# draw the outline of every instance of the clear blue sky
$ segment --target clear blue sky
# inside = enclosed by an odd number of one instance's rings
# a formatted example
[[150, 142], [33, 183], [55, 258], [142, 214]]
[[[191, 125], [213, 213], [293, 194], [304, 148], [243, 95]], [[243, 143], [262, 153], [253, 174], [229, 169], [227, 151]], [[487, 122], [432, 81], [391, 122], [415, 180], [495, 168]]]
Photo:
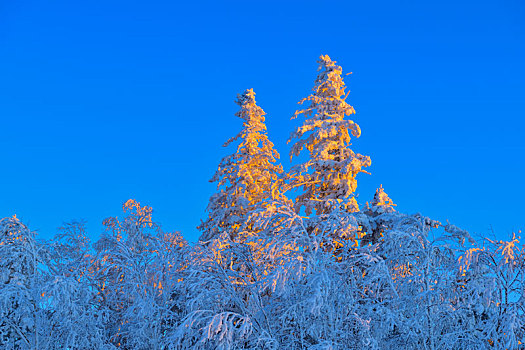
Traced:
[[3, 163], [0, 175], [0, 216], [18, 215], [44, 238], [50, 238], [63, 221], [86, 218], [91, 236], [99, 236], [103, 217], [121, 214], [121, 203], [131, 197], [154, 207], [156, 219], [168, 230], [180, 230], [192, 242], [199, 236], [195, 228], [205, 216], [205, 208], [215, 185], [208, 183], [222, 157], [235, 151], [220, 146], [241, 128], [234, 96], [247, 88], [254, 88], [259, 105], [266, 111], [269, 134], [281, 155], [284, 168], [289, 168], [287, 136], [300, 121], [289, 121], [300, 99], [308, 95], [315, 79], [318, 55], [328, 54], [353, 75], [345, 79], [351, 91], [349, 101], [357, 111], [354, 119], [362, 127], [362, 137], [354, 142], [354, 149], [372, 158], [371, 174], [359, 176], [358, 202], [368, 201], [381, 183], [403, 212], [419, 212], [442, 221], [448, 220], [477, 234], [488, 234], [491, 224], [500, 238], [525, 227], [525, 149], [523, 138], [525, 127], [525, 5], [521, 0], [477, 1], [250, 1], [0, 1], [0, 155]]

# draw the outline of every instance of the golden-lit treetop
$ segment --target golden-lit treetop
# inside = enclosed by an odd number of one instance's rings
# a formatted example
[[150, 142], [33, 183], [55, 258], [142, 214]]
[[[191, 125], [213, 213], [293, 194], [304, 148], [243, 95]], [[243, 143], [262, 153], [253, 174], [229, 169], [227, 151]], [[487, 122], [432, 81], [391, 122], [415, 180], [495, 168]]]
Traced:
[[273, 197], [277, 198], [282, 196], [275, 184], [282, 170], [282, 165], [276, 163], [279, 156], [278, 152], [274, 149], [266, 134], [265, 113], [261, 107], [257, 106], [253, 89], [248, 89], [243, 94], [239, 94], [236, 103], [242, 108], [235, 115], [243, 120], [243, 129], [234, 137], [228, 140], [224, 145], [226, 147], [235, 141], [240, 140], [236, 153], [222, 159], [216, 172], [210, 181], [217, 183], [218, 192], [211, 197], [207, 210], [209, 214], [208, 219], [197, 228], [202, 231], [201, 241], [209, 241], [227, 230], [232, 239], [236, 236], [241, 226], [247, 218], [247, 214], [254, 209], [257, 204], [268, 198]]
[[289, 175], [292, 188], [302, 186], [303, 193], [297, 197], [295, 205], [298, 212], [303, 206], [308, 215], [314, 210], [319, 214], [330, 212], [337, 203], [343, 203], [349, 211], [358, 211], [358, 205], [351, 195], [355, 192], [357, 186], [356, 175], [372, 163], [370, 158], [353, 152], [350, 148], [351, 135], [357, 138], [361, 133], [359, 126], [351, 120], [344, 119], [355, 112], [354, 108], [346, 102], [345, 84], [341, 76], [342, 68], [332, 61], [328, 55], [324, 55], [318, 60], [320, 72], [315, 82], [313, 93], [299, 102], [307, 107], [296, 111], [294, 117], [304, 114], [305, 122], [292, 133], [288, 142], [297, 139], [290, 150], [290, 157], [299, 156], [304, 149], [308, 150], [310, 157], [308, 161], [293, 167]]

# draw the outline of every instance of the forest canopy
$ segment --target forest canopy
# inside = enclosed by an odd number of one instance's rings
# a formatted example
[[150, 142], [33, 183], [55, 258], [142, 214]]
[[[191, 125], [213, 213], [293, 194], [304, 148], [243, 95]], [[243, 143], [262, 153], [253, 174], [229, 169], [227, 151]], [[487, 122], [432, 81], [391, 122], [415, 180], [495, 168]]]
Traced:
[[207, 215], [198, 227], [202, 235], [196, 244], [189, 244], [179, 232], [166, 232], [154, 217], [152, 208], [131, 198], [124, 203], [122, 216], [105, 218], [103, 235], [92, 243], [82, 221], [65, 222], [53, 239], [45, 242], [15, 216], [0, 219], [0, 348], [5, 349], [372, 349], [519, 349], [525, 337], [525, 250], [516, 234], [506, 241], [472, 237], [466, 230], [421, 215], [401, 213], [381, 185], [369, 202], [359, 204], [356, 198], [358, 177], [368, 173], [372, 158], [352, 151], [351, 145], [362, 135], [359, 125], [351, 119], [356, 110], [349, 104], [342, 66], [325, 54], [318, 59], [319, 69], [310, 94], [300, 101], [300, 108], [292, 117], [303, 123], [290, 134], [290, 158], [296, 162], [287, 170], [279, 162], [280, 156], [268, 136], [264, 110], [258, 105], [252, 88], [237, 95], [238, 117], [242, 123], [240, 131], [223, 144], [234, 152], [222, 159], [210, 181], [218, 185], [207, 206]]

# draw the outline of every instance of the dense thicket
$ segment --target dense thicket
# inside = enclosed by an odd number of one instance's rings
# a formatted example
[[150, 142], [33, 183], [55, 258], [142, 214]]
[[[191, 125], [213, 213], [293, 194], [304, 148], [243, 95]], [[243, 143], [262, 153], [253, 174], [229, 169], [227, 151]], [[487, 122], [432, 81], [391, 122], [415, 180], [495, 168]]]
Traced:
[[371, 164], [370, 158], [351, 151], [350, 136], [360, 137], [360, 126], [346, 118], [355, 112], [348, 103], [341, 68], [326, 55], [319, 58], [320, 71], [305, 107], [294, 114], [305, 117], [302, 125], [291, 134], [291, 156], [304, 155], [301, 162], [284, 172], [266, 132], [264, 111], [257, 105], [251, 88], [237, 97], [243, 129], [225, 144], [239, 143], [235, 152], [223, 159], [211, 181], [217, 183], [217, 193], [210, 198], [207, 217], [199, 227], [203, 235], [197, 244], [188, 244], [179, 233], [165, 232], [152, 216], [152, 208], [129, 199], [123, 206], [123, 216], [104, 219], [105, 230], [97, 242], [91, 244], [82, 221], [64, 224], [52, 241], [38, 241], [32, 231], [15, 217], [0, 219], [0, 349], [393, 349], [519, 349], [525, 335], [525, 249], [515, 235], [509, 241], [475, 240], [465, 230], [416, 214], [401, 214], [381, 186], [369, 203], [356, 203], [357, 175]]

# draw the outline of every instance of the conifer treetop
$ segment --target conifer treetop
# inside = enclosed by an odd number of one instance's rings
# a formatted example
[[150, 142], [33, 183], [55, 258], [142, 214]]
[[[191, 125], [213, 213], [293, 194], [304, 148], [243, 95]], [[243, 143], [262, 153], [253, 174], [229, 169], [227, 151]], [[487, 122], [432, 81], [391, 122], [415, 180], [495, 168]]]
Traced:
[[280, 197], [280, 191], [276, 189], [274, 185], [283, 170], [281, 164], [276, 164], [279, 154], [274, 148], [266, 133], [265, 113], [261, 107], [257, 106], [253, 89], [247, 89], [243, 94], [239, 94], [236, 102], [241, 108], [235, 115], [243, 120], [243, 128], [238, 134], [227, 141], [224, 146], [228, 146], [235, 141], [240, 140], [236, 153], [223, 158], [220, 163], [218, 169], [210, 181], [217, 183], [218, 192], [211, 197], [207, 210], [209, 214], [208, 219], [197, 228], [202, 231], [201, 241], [208, 241], [221, 235], [225, 230], [229, 231], [228, 235], [234, 239], [247, 217], [248, 213], [254, 209], [256, 205], [273, 196]]
[[346, 102], [348, 95], [342, 76], [342, 68], [332, 61], [328, 55], [322, 55], [318, 61], [320, 71], [314, 84], [313, 93], [299, 102], [304, 108], [296, 111], [293, 118], [303, 115], [305, 119], [302, 126], [298, 127], [291, 135], [288, 142], [298, 139], [292, 146], [290, 153], [290, 158], [297, 156], [306, 148], [310, 155], [310, 160], [305, 163], [293, 167], [290, 173], [291, 187], [302, 187], [303, 193], [296, 198], [296, 211], [304, 207], [307, 214], [315, 210], [317, 214], [326, 213], [340, 203], [347, 203], [348, 210], [353, 211], [359, 210], [356, 201], [350, 198], [357, 186], [356, 175], [361, 172], [366, 172], [362, 169], [370, 165], [371, 161], [369, 157], [354, 153], [350, 148], [351, 136], [358, 138], [361, 134], [359, 126], [352, 120], [344, 119], [355, 112], [354, 108]]
[[380, 188], [377, 188], [370, 206], [370, 210], [377, 213], [392, 212], [396, 211], [392, 208], [396, 205], [384, 190], [381, 183]]

